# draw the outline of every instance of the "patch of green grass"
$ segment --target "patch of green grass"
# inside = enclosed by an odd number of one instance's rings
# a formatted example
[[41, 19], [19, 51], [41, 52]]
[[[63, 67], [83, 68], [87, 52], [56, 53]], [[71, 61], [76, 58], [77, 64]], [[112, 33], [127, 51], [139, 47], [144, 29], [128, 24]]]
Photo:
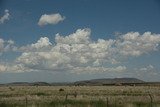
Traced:
[[0, 107], [23, 107], [24, 105], [11, 104], [9, 104], [2, 102], [1, 104], [0, 102]]
[[91, 101], [90, 104], [92, 107], [107, 107], [107, 106], [106, 102], [102, 101], [103, 100], [99, 100], [97, 101]]
[[33, 95], [42, 96], [47, 96], [48, 94], [47, 93], [39, 92], [38, 93], [34, 93]]
[[71, 106], [76, 107], [74, 106], [79, 107], [84, 107], [88, 105], [90, 103], [85, 101], [69, 100], [64, 100], [62, 101], [58, 100], [56, 101], [49, 102], [51, 103], [49, 105], [53, 107], [62, 106]]
[[[153, 104], [149, 103], [140, 102], [136, 102], [132, 104], [136, 105], [134, 106], [141, 107], [159, 107], [159, 105], [158, 103], [151, 103]], [[158, 106], [156, 106], [157, 104]]]
[[86, 102], [88, 101], [74, 100], [67, 100], [63, 101], [53, 101], [48, 105], [55, 107], [60, 106], [64, 106], [79, 107], [88, 107], [89, 104], [91, 107], [106, 107], [107, 106], [106, 102], [105, 102], [101, 100], [96, 101], [92, 101], [88, 102], [90, 101]]
[[0, 107], [7, 107], [7, 104], [5, 103], [0, 103]]

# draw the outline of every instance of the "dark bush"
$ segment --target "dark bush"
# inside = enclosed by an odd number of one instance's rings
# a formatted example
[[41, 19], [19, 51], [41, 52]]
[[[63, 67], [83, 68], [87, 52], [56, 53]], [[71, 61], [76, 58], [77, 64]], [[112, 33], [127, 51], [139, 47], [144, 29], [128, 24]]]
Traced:
[[65, 90], [61, 88], [59, 90], [60, 92]]

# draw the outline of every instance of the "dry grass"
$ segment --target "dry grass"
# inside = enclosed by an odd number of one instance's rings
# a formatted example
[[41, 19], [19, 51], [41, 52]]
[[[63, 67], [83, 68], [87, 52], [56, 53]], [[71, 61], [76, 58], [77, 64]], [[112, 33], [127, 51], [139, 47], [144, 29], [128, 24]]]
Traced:
[[[6, 103], [11, 105], [16, 104], [22, 105], [27, 103], [28, 105], [33, 104], [52, 104], [50, 105], [59, 104], [71, 104], [80, 104], [92, 105], [101, 104], [106, 106], [107, 105], [114, 105], [119, 106], [124, 104], [133, 103], [142, 104], [146, 104], [151, 102], [151, 99], [149, 95], [150, 94], [153, 99], [153, 103], [159, 103], [160, 101], [160, 87], [156, 86], [157, 87], [143, 86], [37, 86], [8, 86], [4, 87], [0, 87], [0, 104]], [[65, 91], [60, 91], [60, 89], [62, 89]]]

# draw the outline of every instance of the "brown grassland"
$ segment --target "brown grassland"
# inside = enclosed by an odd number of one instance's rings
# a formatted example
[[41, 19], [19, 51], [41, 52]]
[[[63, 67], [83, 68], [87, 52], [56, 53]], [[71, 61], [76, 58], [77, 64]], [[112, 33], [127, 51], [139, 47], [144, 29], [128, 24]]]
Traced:
[[160, 86], [1, 86], [0, 89], [0, 107], [46, 107], [93, 107], [123, 107], [160, 107]]

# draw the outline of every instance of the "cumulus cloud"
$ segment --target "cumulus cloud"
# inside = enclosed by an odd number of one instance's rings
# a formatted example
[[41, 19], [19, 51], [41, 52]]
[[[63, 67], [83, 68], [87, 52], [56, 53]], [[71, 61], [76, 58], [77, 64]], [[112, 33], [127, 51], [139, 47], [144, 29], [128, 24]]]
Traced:
[[31, 70], [32, 69], [28, 69], [22, 64], [0, 64], [0, 72], [13, 72], [11, 73], [15, 72], [14, 73], [22, 72], [26, 72]]
[[116, 46], [121, 54], [125, 55], [138, 56], [143, 54], [146, 53], [158, 50], [158, 47], [160, 43], [160, 34], [151, 34], [151, 32], [145, 32], [145, 33], [141, 35], [137, 32], [132, 32], [128, 33], [124, 35], [121, 36], [121, 40], [118, 40]]
[[110, 67], [98, 67], [88, 66], [86, 67], [75, 67], [71, 70], [74, 74], [75, 73], [79, 74], [88, 72], [91, 73], [95, 73], [108, 72], [118, 72], [116, 73], [121, 72], [127, 71], [125, 70], [128, 69], [124, 66]]
[[[152, 80], [153, 79], [153, 76], [155, 77], [155, 76], [158, 76], [159, 77], [159, 69], [156, 66], [153, 66], [152, 64], [146, 65], [138, 68], [135, 68], [135, 75], [140, 77], [140, 78], [143, 78], [146, 77]], [[154, 79], [155, 79], [155, 78]]]
[[84, 44], [89, 43], [89, 41], [91, 32], [92, 31], [88, 28], [84, 29], [79, 29], [74, 33], [68, 36], [66, 36], [64, 37], [58, 34], [57, 33], [55, 39], [56, 43], [65, 44]]
[[[35, 43], [25, 46], [18, 48], [22, 53], [22, 54], [15, 59], [14, 64], [16, 64], [9, 67], [11, 68], [6, 68], [9, 70], [14, 70], [12, 71], [19, 69], [18, 71], [40, 71], [62, 72], [67, 71], [65, 72], [80, 73], [84, 73], [91, 72], [89, 73], [106, 72], [115, 72], [119, 73], [123, 72], [127, 70], [127, 67], [121, 63], [121, 59], [119, 58], [128, 57], [137, 57], [141, 55], [155, 51], [158, 51], [160, 42], [160, 34], [153, 34], [149, 32], [143, 33], [145, 34], [140, 34], [137, 32], [130, 32], [126, 34], [120, 35], [119, 38], [106, 40], [102, 39], [99, 39], [95, 41], [92, 40], [90, 36], [91, 36], [91, 30], [87, 28], [83, 29], [79, 29], [73, 33], [67, 36], [62, 35], [58, 34], [55, 35], [55, 44], [53, 45], [47, 37], [42, 37]], [[1, 66], [1, 71], [6, 71], [5, 65]], [[0, 44], [4, 44], [4, 40], [0, 40]], [[5, 47], [1, 45], [0, 45], [0, 49]], [[154, 68], [150, 64], [149, 68]], [[146, 68], [142, 68], [143, 71]], [[16, 66], [15, 65], [19, 65], [18, 67]], [[10, 43], [12, 43], [11, 40]]]
[[0, 24], [2, 24], [7, 20], [9, 20], [10, 14], [9, 15], [9, 10], [5, 10], [4, 12], [6, 13], [1, 17], [0, 18]]
[[29, 45], [20, 47], [18, 50], [22, 52], [27, 52], [25, 51], [29, 52], [29, 51], [33, 52], [37, 52], [37, 51], [41, 52], [50, 50], [50, 49], [52, 45], [52, 44], [49, 40], [49, 38], [45, 37], [41, 37], [36, 43], [30, 44]]
[[140, 67], [140, 71], [145, 71], [145, 72], [149, 71], [153, 71], [154, 70], [154, 66], [152, 65], [148, 65], [148, 66], [141, 68]]
[[4, 40], [0, 38], [0, 52], [2, 52], [4, 48]]
[[15, 45], [14, 47], [14, 41], [12, 40], [3, 40], [1, 37], [0, 39], [0, 55], [5, 52], [12, 51], [16, 51], [17, 49]]
[[50, 24], [54, 25], [64, 20], [65, 18], [66, 17], [62, 16], [58, 13], [54, 14], [47, 14], [49, 15], [46, 14], [42, 15], [39, 20], [38, 25], [41, 26], [47, 25]]

